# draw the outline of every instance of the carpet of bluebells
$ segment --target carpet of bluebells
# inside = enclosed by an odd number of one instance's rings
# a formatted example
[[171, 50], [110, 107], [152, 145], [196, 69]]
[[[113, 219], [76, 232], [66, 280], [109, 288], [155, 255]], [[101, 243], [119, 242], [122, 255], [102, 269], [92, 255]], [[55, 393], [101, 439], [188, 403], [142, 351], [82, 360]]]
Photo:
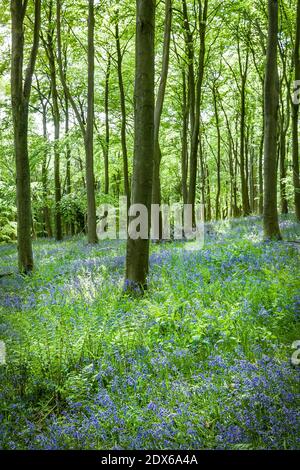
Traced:
[[[84, 238], [65, 239], [61, 244], [49, 239], [34, 242], [36, 272], [26, 279], [16, 273], [16, 245], [0, 245], [1, 273], [12, 272], [16, 274], [0, 277], [0, 340], [5, 341], [7, 350], [7, 363], [0, 366], [0, 449], [300, 449], [300, 367], [291, 363], [292, 343], [300, 338], [300, 251], [295, 244], [287, 242], [263, 242], [261, 219], [253, 218], [212, 224], [206, 227], [205, 245], [201, 250], [196, 242], [176, 242], [151, 245], [149, 290], [143, 298], [130, 298], [122, 294], [125, 246], [121, 241], [103, 241], [94, 247], [88, 246]], [[280, 220], [285, 240], [299, 240], [300, 228], [290, 216]]]

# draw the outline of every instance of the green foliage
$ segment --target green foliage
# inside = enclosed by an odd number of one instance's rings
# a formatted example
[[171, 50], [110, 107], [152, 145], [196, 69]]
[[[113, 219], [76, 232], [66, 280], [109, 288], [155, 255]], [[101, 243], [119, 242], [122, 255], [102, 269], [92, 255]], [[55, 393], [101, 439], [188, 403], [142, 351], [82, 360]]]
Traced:
[[15, 205], [14, 207], [15, 188], [6, 184], [0, 180], [0, 243], [10, 242], [16, 239], [16, 231], [17, 229], [15, 220], [16, 212]]
[[83, 192], [72, 192], [69, 194], [64, 194], [61, 199], [60, 204], [60, 210], [65, 222], [70, 223], [74, 223], [77, 219], [79, 214], [83, 215], [85, 212], [85, 200]]

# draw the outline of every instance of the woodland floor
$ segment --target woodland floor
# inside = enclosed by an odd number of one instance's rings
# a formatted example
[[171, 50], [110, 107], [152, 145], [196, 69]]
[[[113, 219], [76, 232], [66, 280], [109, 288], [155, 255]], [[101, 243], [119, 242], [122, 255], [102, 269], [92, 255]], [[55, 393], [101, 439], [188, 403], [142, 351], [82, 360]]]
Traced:
[[[299, 402], [300, 366], [291, 366], [292, 343], [300, 338], [300, 253], [295, 243], [262, 242], [261, 218], [254, 218], [214, 224], [207, 235], [204, 248], [199, 250], [195, 242], [152, 245], [149, 291], [142, 299], [132, 299], [122, 296], [125, 244], [117, 241], [100, 242], [96, 247], [87, 246], [84, 238], [73, 238], [60, 243], [50, 240], [34, 242], [36, 272], [26, 279], [16, 274], [0, 278], [0, 340], [5, 341], [7, 350], [7, 365], [0, 366], [0, 447], [6, 449], [202, 449], [206, 448], [235, 449], [300, 449]], [[0, 246], [1, 265], [0, 273], [14, 271], [16, 264], [16, 245]], [[280, 220], [285, 240], [300, 240], [300, 226], [289, 216]]]

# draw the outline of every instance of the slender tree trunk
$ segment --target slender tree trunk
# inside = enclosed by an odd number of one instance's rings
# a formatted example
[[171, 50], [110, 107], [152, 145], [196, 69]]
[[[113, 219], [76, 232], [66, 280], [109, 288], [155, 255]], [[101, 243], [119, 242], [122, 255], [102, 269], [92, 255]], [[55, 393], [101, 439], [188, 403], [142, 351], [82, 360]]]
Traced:
[[247, 180], [246, 174], [247, 168], [245, 160], [246, 159], [245, 152], [245, 132], [246, 110], [246, 89], [248, 66], [248, 58], [246, 64], [246, 69], [242, 75], [241, 92], [241, 107], [240, 130], [240, 159], [241, 181], [242, 198], [243, 210], [243, 215], [246, 216], [250, 214], [250, 207]]
[[117, 56], [118, 74], [118, 78], [120, 95], [121, 117], [122, 115], [121, 130], [121, 140], [123, 160], [123, 167], [124, 187], [124, 191], [127, 198], [127, 202], [128, 208], [130, 203], [130, 190], [128, 168], [128, 154], [127, 147], [126, 130], [127, 124], [126, 105], [124, 87], [122, 71], [122, 55], [120, 42], [119, 31], [119, 25], [120, 24], [116, 23], [115, 31], [116, 39]]
[[106, 73], [105, 80], [105, 101], [104, 105], [105, 111], [105, 133], [104, 156], [104, 170], [105, 174], [104, 193], [107, 194], [109, 193], [109, 152], [110, 138], [109, 115], [109, 83], [110, 79], [111, 57], [109, 53], [108, 57]]
[[16, 169], [17, 213], [18, 257], [19, 269], [21, 273], [28, 274], [33, 270], [33, 260], [31, 230], [32, 217], [31, 206], [30, 169], [28, 151], [28, 126], [29, 104], [33, 74], [35, 66], [39, 43], [39, 35], [41, 20], [41, 0], [35, 0], [35, 13], [33, 41], [29, 62], [27, 67], [23, 84], [24, 39], [24, 19], [27, 7], [27, 2], [23, 2], [20, 6], [20, 1], [16, 0], [11, 0], [12, 40], [11, 69], [11, 98], [13, 118], [14, 138], [14, 146]]
[[[165, 0], [165, 26], [164, 30], [163, 53], [162, 66], [160, 82], [156, 102], [154, 117], [154, 154], [152, 190], [152, 204], [161, 204], [161, 192], [160, 177], [161, 149], [159, 143], [159, 138], [161, 118], [162, 114], [166, 88], [168, 74], [170, 50], [171, 29], [172, 21], [172, 0]], [[160, 211], [159, 216], [159, 239], [162, 239], [162, 215]]]
[[263, 168], [264, 148], [264, 135], [265, 131], [264, 126], [265, 128], [265, 123], [264, 114], [265, 116], [264, 109], [264, 101], [263, 103], [262, 110], [263, 114], [263, 118], [262, 133], [260, 142], [259, 155], [259, 170], [258, 168], [259, 174], [259, 214], [263, 216], [263, 201], [264, 197], [263, 178]]
[[56, 17], [57, 39], [57, 58], [59, 69], [60, 78], [64, 91], [72, 107], [81, 131], [84, 141], [86, 157], [86, 183], [85, 185], [87, 193], [88, 231], [88, 242], [93, 244], [97, 242], [96, 223], [95, 181], [94, 172], [93, 143], [94, 109], [94, 22], [94, 0], [89, 0], [88, 31], [88, 99], [87, 124], [85, 124], [84, 116], [78, 107], [69, 89], [63, 68], [62, 54], [61, 27], [61, 0], [56, 0]]
[[[47, 121], [47, 106], [43, 102], [42, 105], [43, 116], [42, 114], [43, 122], [43, 132], [44, 146], [45, 144], [42, 166], [42, 178], [43, 198], [44, 208], [43, 206], [44, 229], [48, 237], [52, 237], [52, 229], [51, 224], [50, 213], [49, 208], [47, 203], [48, 193], [48, 172], [47, 168], [48, 154], [48, 144]], [[40, 101], [42, 102], [42, 97]]]
[[62, 232], [62, 225], [60, 205], [61, 197], [60, 165], [60, 152], [59, 148], [60, 130], [60, 117], [59, 112], [57, 92], [56, 85], [56, 77], [53, 76], [52, 89], [53, 110], [54, 132], [54, 171], [55, 193], [55, 236], [57, 241], [61, 241], [63, 237]]
[[249, 186], [250, 200], [250, 204], [251, 212], [254, 213], [256, 212], [256, 207], [255, 202], [256, 198], [255, 185], [256, 176], [255, 167], [255, 156], [253, 147], [249, 147]]
[[[293, 174], [294, 192], [295, 210], [296, 216], [298, 221], [300, 221], [300, 187], [299, 164], [299, 144], [298, 127], [299, 107], [299, 103], [294, 99], [292, 107], [292, 130], [293, 148], [292, 152], [293, 160]], [[300, 74], [300, 0], [298, 0], [297, 3], [296, 35], [295, 39], [294, 58], [295, 78], [295, 82], [298, 83], [299, 88]]]
[[221, 108], [225, 117], [228, 134], [229, 146], [228, 158], [229, 162], [230, 184], [231, 201], [230, 206], [230, 214], [233, 218], [237, 216], [237, 175], [237, 151], [232, 133], [230, 124], [228, 116], [221, 100], [219, 100]]
[[94, 172], [94, 149], [93, 145], [94, 131], [94, 59], [95, 54], [94, 47], [94, 32], [95, 28], [94, 7], [94, 0], [89, 0], [88, 27], [88, 97], [87, 118], [85, 138], [86, 162], [86, 176], [87, 198], [87, 214], [88, 236], [88, 243], [93, 244], [97, 243], [98, 240], [96, 230], [97, 230], [96, 217], [95, 183]]
[[[66, 192], [68, 195], [71, 194], [72, 189], [71, 178], [71, 151], [69, 142], [67, 140], [66, 145]], [[69, 132], [69, 109], [68, 100], [66, 96], [65, 99], [65, 135], [68, 140]]]
[[210, 221], [212, 218], [211, 199], [210, 182], [210, 174], [208, 164], [206, 164], [206, 172], [207, 190], [207, 221]]
[[[288, 95], [287, 101], [287, 105], [286, 114], [285, 111], [284, 101], [281, 96], [281, 108], [280, 131], [279, 161], [280, 171], [280, 189], [281, 211], [282, 214], [288, 214], [288, 205], [286, 183], [286, 153], [287, 147], [286, 140], [287, 134], [289, 127], [290, 121], [289, 117], [290, 109], [290, 100]], [[283, 93], [282, 86], [281, 88], [281, 94]]]
[[217, 187], [215, 208], [216, 210], [216, 220], [220, 219], [221, 215], [220, 206], [221, 181], [221, 134], [220, 129], [219, 116], [217, 100], [217, 91], [214, 83], [213, 90], [213, 94], [214, 108], [216, 124], [217, 136]]
[[137, 0], [136, 27], [136, 61], [135, 84], [135, 135], [132, 192], [132, 204], [142, 204], [148, 209], [148, 239], [137, 238], [139, 239], [128, 238], [127, 245], [125, 290], [132, 291], [142, 291], [147, 288], [147, 279], [149, 259], [150, 210], [152, 191], [152, 180], [154, 149], [154, 42], [155, 20], [155, 0]]
[[199, 139], [200, 125], [200, 110], [202, 89], [202, 85], [204, 74], [205, 47], [206, 27], [208, 7], [208, 0], [204, 0], [204, 5], [202, 8], [202, 2], [199, 0], [200, 43], [199, 58], [198, 73], [196, 90], [195, 109], [195, 120], [192, 134], [191, 143], [189, 175], [189, 181], [188, 204], [192, 204], [193, 216], [193, 223], [195, 226], [195, 211], [196, 189], [197, 165], [198, 158], [197, 157]]
[[53, 2], [51, 0], [49, 4], [48, 29], [47, 34], [47, 42], [44, 42], [49, 64], [51, 88], [52, 106], [52, 111], [54, 126], [54, 173], [55, 195], [55, 237], [58, 242], [63, 239], [62, 230], [62, 224], [60, 207], [61, 195], [60, 166], [60, 152], [59, 148], [60, 130], [60, 116], [58, 100], [57, 83], [56, 62], [54, 48], [54, 34], [52, 13], [53, 9]]
[[186, 0], [182, 0], [183, 23], [186, 51], [188, 62], [188, 106], [190, 115], [190, 119], [191, 133], [193, 133], [195, 122], [195, 81], [194, 60], [195, 62], [194, 53], [194, 43], [193, 34], [190, 28], [188, 13]]
[[204, 152], [204, 143], [200, 137], [199, 142], [199, 156], [200, 160], [201, 178], [201, 204], [203, 205], [204, 209], [204, 222], [206, 219], [207, 208], [205, 204], [206, 200], [205, 194], [206, 188], [206, 173], [205, 169]]
[[[65, 135], [67, 139], [66, 144], [66, 192], [69, 196], [70, 195], [72, 191], [71, 166], [71, 151], [70, 144], [68, 140], [69, 132], [69, 102], [67, 97], [65, 93]], [[75, 233], [74, 219], [73, 221], [72, 219], [68, 225], [68, 230], [70, 235], [73, 236]]]
[[228, 131], [228, 144], [229, 148], [228, 153], [228, 164], [229, 168], [230, 186], [230, 216], [234, 218], [234, 206], [235, 202], [234, 197], [234, 175], [233, 160], [232, 139], [230, 133], [230, 131]]
[[248, 126], [245, 126], [245, 178], [246, 184], [249, 203], [249, 208], [251, 214], [252, 211], [251, 201], [250, 176], [250, 125], [246, 125]]
[[184, 69], [182, 74], [183, 78], [183, 88], [182, 93], [183, 91], [182, 110], [182, 138], [181, 161], [181, 171], [182, 191], [183, 203], [187, 205], [187, 187], [188, 165], [188, 134], [189, 112], [187, 96], [186, 75]]
[[278, 0], [268, 0], [269, 23], [268, 34], [268, 43], [266, 64], [265, 87], [265, 128], [264, 151], [264, 235], [266, 239], [281, 239], [278, 219], [277, 206], [277, 130], [278, 118], [279, 96], [279, 85], [277, 59], [278, 18]]

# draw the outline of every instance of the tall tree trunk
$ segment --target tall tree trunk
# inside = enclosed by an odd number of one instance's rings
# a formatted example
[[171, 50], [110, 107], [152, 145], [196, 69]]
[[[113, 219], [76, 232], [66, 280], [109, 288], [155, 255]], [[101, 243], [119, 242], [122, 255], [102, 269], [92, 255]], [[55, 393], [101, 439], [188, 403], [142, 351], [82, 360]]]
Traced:
[[28, 126], [29, 104], [33, 74], [35, 66], [39, 43], [39, 35], [41, 20], [41, 0], [35, 0], [35, 12], [33, 42], [29, 62], [27, 67], [23, 84], [24, 39], [24, 19], [27, 7], [27, 0], [20, 4], [20, 0], [11, 0], [12, 40], [11, 71], [11, 98], [13, 118], [14, 138], [14, 148], [16, 167], [17, 212], [18, 258], [19, 269], [21, 273], [28, 274], [33, 270], [33, 255], [32, 250], [31, 227], [32, 218], [31, 207], [30, 170], [28, 152]]
[[265, 123], [264, 114], [264, 101], [263, 103], [262, 110], [263, 114], [263, 118], [262, 133], [260, 141], [259, 154], [259, 170], [258, 168], [259, 174], [259, 214], [263, 216], [263, 203], [264, 198], [263, 177], [263, 169], [264, 149], [264, 136], [265, 128], [264, 130]]
[[141, 238], [135, 239], [129, 237], [127, 243], [126, 272], [125, 289], [131, 291], [137, 290], [142, 291], [147, 288], [147, 279], [149, 260], [150, 211], [152, 192], [152, 180], [154, 149], [154, 43], [155, 21], [155, 0], [137, 0], [136, 27], [136, 60], [135, 83], [135, 133], [133, 179], [132, 188], [132, 204], [144, 204], [148, 211], [148, 236], [146, 240]]
[[43, 199], [43, 205], [44, 231], [46, 232], [48, 237], [52, 237], [52, 229], [51, 224], [50, 213], [47, 201], [48, 195], [48, 173], [47, 169], [48, 157], [48, 144], [47, 121], [47, 105], [43, 103], [43, 99], [41, 98], [42, 109], [43, 115], [42, 114], [43, 124], [43, 128], [44, 150], [42, 166], [42, 177]]
[[182, 102], [182, 135], [181, 140], [182, 138], [181, 153], [181, 171], [182, 191], [183, 203], [187, 205], [187, 187], [188, 165], [188, 132], [189, 116], [189, 112], [187, 96], [186, 75], [185, 70], [183, 70], [182, 74], [183, 82], [182, 80], [183, 87], [182, 91], [183, 95]]
[[[71, 151], [70, 144], [68, 139], [69, 133], [69, 103], [66, 93], [65, 95], [65, 135], [67, 139], [66, 144], [66, 194], [70, 195], [72, 191], [71, 170]], [[69, 224], [68, 225], [68, 231], [71, 236], [75, 235], [75, 231], [74, 220], [71, 220]]]
[[108, 58], [105, 79], [105, 101], [104, 105], [105, 111], [105, 133], [104, 156], [104, 170], [105, 176], [104, 191], [105, 195], [109, 193], [109, 150], [110, 138], [109, 115], [109, 83], [110, 79], [111, 57], [109, 53]]
[[63, 237], [62, 232], [62, 225], [60, 205], [61, 197], [60, 165], [60, 152], [59, 148], [60, 130], [60, 119], [58, 103], [58, 99], [56, 85], [56, 75], [53, 75], [52, 88], [53, 111], [54, 131], [54, 171], [55, 193], [55, 236], [57, 241], [61, 241]]
[[56, 17], [57, 39], [57, 58], [59, 69], [60, 79], [65, 93], [72, 107], [81, 131], [84, 141], [86, 157], [86, 180], [88, 223], [88, 242], [93, 244], [97, 242], [96, 223], [95, 181], [94, 174], [93, 141], [94, 111], [94, 22], [94, 0], [89, 0], [88, 29], [88, 99], [87, 124], [85, 124], [84, 118], [75, 101], [69, 89], [63, 68], [62, 53], [61, 28], [61, 0], [56, 0]]
[[190, 115], [190, 119], [191, 133], [193, 133], [194, 126], [195, 122], [195, 81], [194, 60], [195, 62], [194, 53], [194, 41], [190, 26], [186, 0], [182, 0], [183, 24], [184, 33], [185, 41], [186, 53], [188, 61], [188, 106]]
[[[290, 123], [290, 100], [288, 95], [286, 104], [287, 106], [285, 113], [285, 105], [284, 101], [281, 96], [281, 108], [280, 131], [279, 163], [280, 169], [280, 189], [281, 211], [282, 214], [288, 214], [288, 205], [286, 183], [286, 152], [287, 148], [286, 139]], [[281, 94], [282, 96], [283, 91], [281, 86]]]
[[221, 134], [220, 129], [219, 116], [217, 100], [217, 92], [215, 83], [213, 86], [213, 94], [214, 108], [216, 124], [217, 136], [217, 157], [216, 161], [217, 167], [217, 187], [215, 207], [216, 213], [216, 218], [217, 220], [221, 218], [220, 204], [221, 182]]
[[[159, 138], [161, 118], [162, 114], [169, 67], [170, 45], [172, 18], [172, 0], [165, 0], [165, 26], [164, 30], [163, 53], [161, 75], [154, 113], [154, 159], [153, 168], [152, 191], [152, 204], [156, 204], [160, 205], [161, 201], [160, 169], [161, 157], [161, 149], [159, 143]], [[159, 216], [159, 239], [162, 239], [162, 215], [160, 211]]]
[[212, 218], [211, 200], [210, 181], [210, 174], [208, 164], [206, 164], [206, 172], [207, 190], [207, 198], [206, 196], [207, 202], [207, 221], [210, 221]]
[[59, 148], [60, 130], [60, 116], [58, 99], [57, 84], [56, 63], [54, 47], [54, 32], [52, 12], [53, 12], [53, 1], [51, 0], [49, 4], [48, 26], [47, 37], [47, 42], [44, 41], [45, 48], [47, 55], [49, 64], [51, 88], [52, 106], [52, 111], [54, 126], [54, 173], [55, 195], [55, 237], [58, 242], [63, 239], [62, 230], [62, 225], [60, 205], [61, 197], [60, 165], [60, 152]]
[[234, 206], [235, 202], [234, 197], [234, 178], [233, 157], [233, 148], [232, 150], [233, 144], [232, 140], [229, 129], [228, 131], [228, 148], [229, 146], [228, 153], [228, 164], [229, 168], [230, 186], [230, 216], [234, 218]]
[[243, 210], [243, 215], [246, 216], [250, 214], [250, 208], [248, 188], [247, 182], [247, 178], [246, 174], [247, 170], [245, 151], [245, 138], [246, 116], [246, 89], [248, 69], [249, 53], [247, 49], [245, 66], [243, 71], [241, 59], [240, 49], [239, 47], [238, 51], [241, 79], [241, 86], [240, 93], [241, 103], [240, 126], [240, 161], [241, 183], [242, 200]]
[[200, 163], [201, 177], [200, 175], [201, 183], [201, 204], [203, 205], [204, 211], [204, 222], [206, 219], [207, 208], [205, 204], [206, 200], [205, 194], [206, 188], [206, 173], [205, 169], [204, 150], [204, 142], [200, 137], [199, 142], [199, 155]]
[[193, 219], [193, 223], [195, 226], [195, 211], [196, 189], [197, 165], [198, 158], [197, 157], [199, 140], [200, 124], [200, 109], [201, 103], [202, 85], [204, 74], [205, 46], [206, 28], [208, 5], [208, 0], [204, 0], [204, 5], [202, 6], [201, 0], [199, 0], [199, 17], [200, 41], [199, 60], [195, 104], [195, 118], [194, 127], [192, 132], [189, 171], [189, 181], [188, 204], [192, 204]]
[[43, 133], [44, 147], [42, 165], [42, 171], [41, 180], [42, 184], [43, 206], [42, 212], [43, 214], [43, 236], [52, 237], [52, 230], [50, 212], [47, 199], [48, 199], [49, 190], [48, 189], [48, 181], [49, 149], [48, 135], [47, 124], [47, 114], [50, 96], [51, 94], [51, 87], [49, 87], [48, 96], [44, 95], [41, 90], [39, 81], [37, 76], [36, 78], [37, 89], [39, 97], [42, 113], [42, 121]]
[[278, 219], [277, 206], [277, 130], [278, 118], [279, 96], [279, 84], [277, 60], [278, 17], [278, 0], [268, 0], [269, 25], [268, 32], [268, 43], [266, 63], [265, 88], [265, 128], [264, 151], [264, 235], [266, 239], [281, 239]]
[[253, 147], [249, 145], [249, 186], [250, 200], [250, 204], [251, 212], [254, 213], [256, 212], [256, 202], [255, 204], [256, 198], [256, 190], [255, 192], [256, 184], [255, 186], [256, 178], [256, 174], [255, 167], [256, 169], [255, 160], [255, 154], [254, 149]]
[[[299, 145], [298, 128], [299, 106], [299, 102], [294, 99], [292, 107], [292, 130], [293, 148], [292, 152], [293, 158], [293, 174], [294, 192], [295, 210], [296, 216], [298, 221], [300, 221], [300, 187], [299, 164]], [[300, 74], [300, 0], [298, 0], [297, 5], [296, 33], [295, 41], [294, 56], [295, 80], [295, 88], [297, 83], [299, 88]]]
[[117, 21], [115, 29], [117, 53], [118, 77], [120, 95], [121, 117], [122, 115], [121, 127], [121, 140], [123, 160], [123, 167], [124, 187], [124, 191], [127, 198], [127, 202], [128, 208], [130, 203], [130, 190], [128, 168], [128, 154], [127, 147], [126, 130], [127, 124], [126, 107], [124, 87], [122, 71], [122, 55], [120, 42], [119, 31], [119, 25]]
[[95, 58], [94, 41], [95, 19], [94, 14], [94, 0], [89, 0], [88, 12], [88, 95], [87, 118], [85, 138], [86, 162], [86, 176], [87, 198], [87, 215], [88, 237], [88, 243], [93, 244], [97, 243], [98, 240], [96, 230], [97, 230], [96, 217], [95, 183], [94, 170], [94, 148], [93, 144], [94, 130], [94, 62]]

